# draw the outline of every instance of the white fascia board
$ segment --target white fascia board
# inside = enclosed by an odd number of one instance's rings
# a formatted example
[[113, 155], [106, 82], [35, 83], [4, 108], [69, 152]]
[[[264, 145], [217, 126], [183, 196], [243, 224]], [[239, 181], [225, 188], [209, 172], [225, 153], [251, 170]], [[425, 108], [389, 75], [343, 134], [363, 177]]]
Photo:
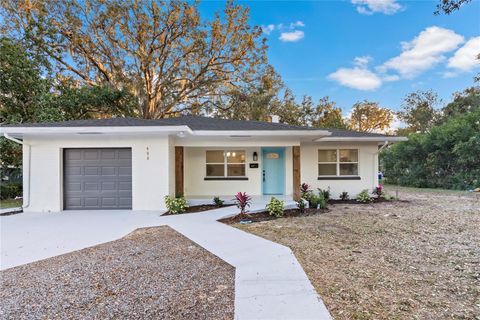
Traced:
[[331, 132], [324, 130], [240, 130], [195, 130], [192, 135], [201, 136], [318, 136], [330, 136]]
[[112, 127], [93, 126], [89, 127], [0, 127], [0, 133], [5, 133], [13, 135], [34, 134], [89, 134], [87, 133], [96, 134], [111, 134], [126, 133], [126, 134], [133, 133], [168, 133], [185, 132], [191, 134], [192, 130], [187, 126], [120, 126]]
[[357, 142], [384, 142], [386, 141], [391, 142], [408, 141], [408, 137], [392, 137], [386, 136], [384, 137], [324, 137], [314, 140], [316, 142], [328, 141], [345, 142], [350, 142], [348, 141]]

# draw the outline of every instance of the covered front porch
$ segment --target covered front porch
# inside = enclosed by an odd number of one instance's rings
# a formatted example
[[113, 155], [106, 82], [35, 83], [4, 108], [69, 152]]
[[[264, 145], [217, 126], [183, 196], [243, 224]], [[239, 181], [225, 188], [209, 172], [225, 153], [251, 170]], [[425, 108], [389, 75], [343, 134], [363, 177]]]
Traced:
[[300, 145], [283, 145], [282, 144], [260, 146], [242, 145], [220, 146], [216, 145], [206, 146], [175, 146], [175, 195], [186, 197], [192, 205], [212, 202], [213, 197], [217, 196], [227, 202], [231, 201], [237, 192], [244, 192], [253, 197], [255, 202], [267, 203], [273, 196], [287, 201], [291, 201], [299, 196], [300, 176]]

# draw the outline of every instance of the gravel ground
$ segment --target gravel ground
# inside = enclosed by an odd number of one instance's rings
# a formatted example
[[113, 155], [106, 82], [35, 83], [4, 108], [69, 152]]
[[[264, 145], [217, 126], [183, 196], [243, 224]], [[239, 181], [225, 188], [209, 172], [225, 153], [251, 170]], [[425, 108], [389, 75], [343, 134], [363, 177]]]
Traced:
[[234, 311], [234, 267], [208, 252], [169, 227], [139, 229], [119, 240], [22, 266], [1, 271], [0, 312], [0, 319], [150, 319], [233, 319]]
[[[314, 216], [286, 218], [246, 225], [235, 225], [241, 229], [285, 245], [291, 248], [335, 319], [480, 319], [480, 195], [459, 192], [398, 188], [402, 202], [380, 203], [369, 205], [351, 204], [330, 206], [330, 212]], [[397, 188], [389, 187], [388, 191], [394, 195]]]

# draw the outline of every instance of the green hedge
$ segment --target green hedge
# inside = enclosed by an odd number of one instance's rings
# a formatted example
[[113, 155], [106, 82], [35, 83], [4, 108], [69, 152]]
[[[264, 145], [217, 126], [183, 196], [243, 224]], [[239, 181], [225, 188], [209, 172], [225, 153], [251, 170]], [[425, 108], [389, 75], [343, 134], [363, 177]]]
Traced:
[[9, 199], [13, 199], [16, 197], [21, 197], [22, 195], [22, 184], [20, 183], [7, 183], [1, 182], [0, 187], [0, 199], [2, 200]]
[[411, 134], [408, 141], [395, 144], [381, 153], [381, 159], [382, 169], [388, 183], [416, 187], [455, 189], [466, 190], [480, 187], [480, 110], [461, 116], [455, 117], [443, 124], [432, 128], [430, 132], [422, 134]]

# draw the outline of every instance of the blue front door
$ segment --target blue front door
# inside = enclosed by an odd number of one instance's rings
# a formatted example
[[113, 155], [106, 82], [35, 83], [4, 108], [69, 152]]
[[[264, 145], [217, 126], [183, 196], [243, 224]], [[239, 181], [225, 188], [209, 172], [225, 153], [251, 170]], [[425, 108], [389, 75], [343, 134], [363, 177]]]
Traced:
[[270, 195], [275, 195], [284, 194], [285, 186], [285, 148], [262, 148], [262, 168], [263, 190], [263, 194]]

